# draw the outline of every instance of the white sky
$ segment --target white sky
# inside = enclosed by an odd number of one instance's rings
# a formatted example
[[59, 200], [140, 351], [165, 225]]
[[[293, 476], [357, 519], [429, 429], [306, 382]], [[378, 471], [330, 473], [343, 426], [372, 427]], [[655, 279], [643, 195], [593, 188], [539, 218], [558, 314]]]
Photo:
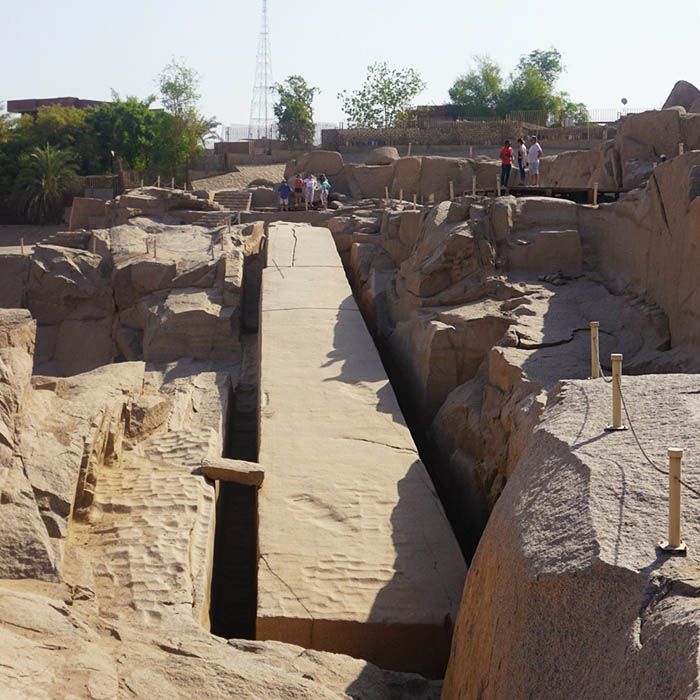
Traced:
[[[384, 59], [393, 67], [415, 67], [429, 86], [417, 99], [421, 104], [443, 104], [453, 80], [468, 68], [473, 54], [487, 53], [509, 72], [523, 53], [555, 46], [562, 52], [568, 70], [558, 86], [592, 108], [616, 108], [624, 95], [632, 107], [660, 107], [676, 80], [685, 78], [700, 87], [700, 0], [588, 0], [584, 2], [459, 0], [383, 2], [375, 0], [288, 2], [269, 0], [273, 74], [276, 81], [297, 73], [322, 90], [314, 103], [316, 121], [336, 122], [344, 119], [337, 92], [361, 87], [368, 63]], [[73, 96], [90, 99], [109, 99], [111, 90], [141, 98], [156, 91], [155, 78], [173, 56], [182, 59], [201, 74], [201, 111], [223, 123], [248, 123], [262, 2], [258, 0], [160, 0], [124, 0], [114, 3], [97, 3], [84, 0], [1, 0], [0, 46], [3, 54], [0, 76], [0, 100], [36, 97]]]

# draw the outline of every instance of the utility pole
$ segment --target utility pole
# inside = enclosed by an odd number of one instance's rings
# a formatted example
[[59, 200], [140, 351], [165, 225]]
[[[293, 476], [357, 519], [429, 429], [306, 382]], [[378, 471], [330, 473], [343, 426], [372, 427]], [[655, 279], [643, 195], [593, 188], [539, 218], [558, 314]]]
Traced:
[[270, 108], [272, 84], [272, 67], [270, 45], [270, 37], [267, 4], [267, 0], [262, 0], [262, 17], [260, 33], [258, 42], [255, 74], [248, 132], [248, 139], [270, 138]]

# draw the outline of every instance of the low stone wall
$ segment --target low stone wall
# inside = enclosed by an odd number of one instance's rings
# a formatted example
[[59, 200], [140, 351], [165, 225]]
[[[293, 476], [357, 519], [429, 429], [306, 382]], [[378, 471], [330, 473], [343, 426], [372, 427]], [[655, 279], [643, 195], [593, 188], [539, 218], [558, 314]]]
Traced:
[[342, 151], [351, 148], [364, 145], [380, 146], [391, 145], [406, 145], [410, 143], [416, 145], [486, 145], [499, 144], [506, 139], [516, 140], [520, 135], [524, 137], [534, 131], [541, 142], [558, 141], [595, 141], [599, 143], [615, 136], [616, 131], [615, 127], [593, 126], [557, 128], [552, 129], [532, 126], [521, 122], [503, 121], [492, 122], [456, 122], [423, 128], [355, 129], [334, 129], [322, 131], [322, 148]]

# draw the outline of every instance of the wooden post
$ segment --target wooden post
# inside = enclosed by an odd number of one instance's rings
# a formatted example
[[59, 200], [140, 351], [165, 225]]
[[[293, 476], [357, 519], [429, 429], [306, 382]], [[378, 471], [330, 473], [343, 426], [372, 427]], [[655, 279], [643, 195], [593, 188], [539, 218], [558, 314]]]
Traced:
[[662, 550], [673, 553], [685, 554], [687, 550], [686, 544], [681, 540], [680, 531], [681, 481], [681, 464], [684, 450], [676, 448], [668, 448], [669, 464], [669, 511], [668, 540], [660, 542], [659, 546]]
[[403, 201], [403, 190], [404, 189], [400, 188], [399, 193], [399, 199], [402, 203]]
[[92, 254], [96, 254], [96, 238], [93, 233], [91, 238], [90, 245], [91, 252]]
[[388, 186], [385, 186], [385, 200], [388, 205], [389, 202], [389, 191]]
[[[231, 232], [231, 216], [228, 216], [227, 218], [228, 230], [229, 235]], [[222, 248], [223, 246], [223, 236], [222, 238]]]
[[175, 179], [173, 176], [171, 179], [171, 189], [174, 189], [175, 187]]
[[684, 143], [680, 142], [682, 143], [679, 143], [679, 155], [683, 155], [684, 153]]
[[407, 153], [407, 157], [410, 157], [411, 155], [412, 147], [412, 143], [409, 142], [408, 147]]
[[147, 239], [145, 240], [146, 250], [146, 254], [149, 255], [150, 253], [149, 244], [149, 240]]
[[472, 195], [475, 196], [476, 194], [476, 188], [477, 180], [476, 176], [472, 176]]
[[431, 193], [429, 198], [429, 202], [430, 204], [434, 204], [435, 202], [435, 194], [433, 193]]
[[594, 182], [593, 195], [593, 205], [596, 206], [598, 205], [598, 194], [599, 184], [598, 182]]
[[623, 354], [611, 354], [612, 370], [613, 413], [613, 418], [612, 425], [606, 427], [606, 431], [623, 431], [627, 429], [622, 422], [622, 399], [621, 386], [622, 366]]
[[238, 211], [237, 216], [237, 222], [240, 226], [241, 222], [241, 213], [242, 212]]
[[416, 210], [417, 208], [417, 196], [414, 192], [413, 199], [413, 209]]
[[501, 186], [500, 177], [497, 176], [496, 181], [496, 188], [497, 196], [500, 197], [501, 197]]
[[23, 257], [25, 253], [24, 246], [24, 241], [23, 237], [20, 238], [20, 241], [21, 253]]
[[591, 341], [591, 378], [596, 379], [600, 377], [599, 348], [599, 330], [600, 322], [590, 322], [590, 329], [591, 333], [590, 337]]
[[140, 183], [140, 188], [143, 188], [144, 186], [144, 182], [143, 178], [141, 178]]
[[453, 181], [449, 181], [450, 198], [450, 202], [454, 200], [454, 185]]
[[473, 156], [473, 147], [471, 144], [469, 147], [469, 157], [472, 158]]
[[161, 179], [160, 174], [157, 178], [157, 187], [159, 187], [160, 189], [161, 183]]
[[154, 246], [154, 259], [157, 259], [157, 240], [154, 238], [153, 242]]

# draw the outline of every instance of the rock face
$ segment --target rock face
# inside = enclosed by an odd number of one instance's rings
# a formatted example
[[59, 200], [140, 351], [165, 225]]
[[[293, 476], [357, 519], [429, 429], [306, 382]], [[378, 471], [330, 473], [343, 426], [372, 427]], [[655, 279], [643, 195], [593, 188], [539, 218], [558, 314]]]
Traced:
[[[258, 464], [221, 456], [257, 443], [257, 329], [263, 224], [208, 229], [131, 216], [128, 223], [107, 229], [56, 235], [23, 253], [12, 249], [0, 256], [9, 271], [2, 302], [30, 308], [0, 309], [0, 603], [0, 653], [3, 659], [3, 698], [122, 698], [124, 692], [145, 700], [159, 697], [397, 699], [437, 700], [441, 684], [411, 673], [384, 671], [364, 660], [272, 642], [230, 641], [209, 633], [221, 629], [220, 583], [243, 580], [240, 570], [228, 571], [215, 550], [222, 530], [234, 527], [222, 497], [230, 486], [256, 493], [268, 485]], [[311, 638], [299, 637], [306, 646], [338, 647], [384, 660], [393, 654], [438, 676], [444, 672], [450, 637], [443, 614], [455, 615], [465, 566], [415, 452], [387, 383], [377, 410], [390, 409], [381, 423], [406, 442], [406, 450], [367, 443], [365, 451], [381, 450], [383, 457], [366, 462], [373, 468], [361, 480], [371, 485], [377, 463], [409, 463], [415, 476], [402, 475], [403, 506], [416, 513], [427, 507], [437, 520], [427, 547], [418, 523], [373, 512], [386, 494], [374, 491], [359, 513], [371, 523], [368, 539], [349, 537], [346, 553], [356, 546], [358, 562], [371, 536], [390, 543], [377, 575], [393, 580], [404, 597], [383, 592], [388, 602], [371, 616], [354, 616], [349, 635], [336, 634], [344, 612], [328, 613]], [[437, 577], [430, 587], [439, 599], [443, 578], [430, 572], [440, 547], [455, 556], [450, 600], [423, 626], [419, 611], [423, 591], [413, 580]], [[311, 532], [318, 522], [343, 531], [343, 525], [316, 503], [292, 496], [290, 508]], [[371, 600], [364, 581], [343, 558], [332, 590], [343, 591], [343, 580], [352, 581], [349, 608], [366, 610], [353, 599]], [[414, 570], [397, 568], [392, 577], [394, 537], [401, 560], [415, 548], [426, 561]], [[234, 542], [257, 537], [257, 512], [234, 528]], [[313, 252], [292, 246], [288, 252], [307, 270], [319, 264]], [[335, 390], [357, 391], [364, 409], [368, 383], [338, 383]], [[370, 647], [377, 628], [386, 629], [396, 644]], [[349, 493], [357, 493], [353, 460], [345, 476]], [[403, 615], [418, 623], [395, 629], [385, 623]], [[336, 256], [336, 271], [347, 285], [328, 232], [327, 250]], [[414, 637], [424, 644], [416, 654], [406, 642]], [[250, 570], [257, 576], [257, 551], [254, 547]], [[364, 210], [367, 221], [380, 222], [372, 210]], [[332, 541], [322, 526], [317, 541]], [[312, 565], [326, 572], [327, 557]], [[255, 598], [247, 613], [255, 621]], [[276, 551], [265, 553], [276, 565]]]
[[[494, 510], [469, 571], [442, 699], [491, 698], [685, 698], [696, 697], [698, 685], [698, 632], [700, 628], [696, 549], [700, 543], [700, 533], [695, 516], [697, 501], [684, 492], [683, 537], [691, 550], [688, 559], [674, 559], [654, 548], [666, 533], [667, 479], [646, 464], [630, 432], [612, 434], [601, 432], [609, 417], [609, 388], [600, 380], [564, 383], [549, 398], [549, 405]], [[666, 446], [681, 444], [694, 451], [697, 447], [687, 417], [697, 415], [696, 398], [686, 392], [696, 381], [686, 376], [624, 377], [623, 390], [643, 442], [656, 464], [667, 465]], [[696, 484], [700, 472], [692, 462], [683, 476]]]
[[[224, 227], [213, 236], [205, 227], [164, 224], [153, 219], [135, 217], [126, 224], [85, 234], [61, 234], [51, 239], [59, 244], [38, 244], [25, 255], [8, 256], [8, 286], [0, 301], [7, 306], [26, 305], [38, 323], [35, 371], [45, 374], [71, 376], [107, 364], [116, 359], [168, 361], [186, 357], [234, 362], [241, 349], [234, 332], [240, 313], [244, 257], [258, 251], [263, 237], [263, 223], [234, 226], [230, 235]], [[84, 344], [85, 334], [92, 342]]]
[[[700, 149], [700, 117], [696, 114], [686, 114], [683, 106], [669, 106], [662, 110], [625, 115], [619, 122], [615, 138], [604, 145], [589, 151], [570, 151], [551, 157], [543, 158], [541, 170], [541, 182], [543, 186], [592, 186], [597, 182], [601, 190], [621, 188], [627, 190], [637, 188], [650, 178], [655, 165], [664, 153], [669, 159], [679, 154], [679, 144], [683, 143], [685, 151]], [[689, 87], [686, 99], [690, 99], [695, 88]]]
[[700, 90], [694, 85], [684, 80], [681, 80], [676, 83], [663, 106], [663, 109], [676, 106], [680, 106], [684, 108], [688, 111], [693, 111], [691, 107], [700, 97]]

